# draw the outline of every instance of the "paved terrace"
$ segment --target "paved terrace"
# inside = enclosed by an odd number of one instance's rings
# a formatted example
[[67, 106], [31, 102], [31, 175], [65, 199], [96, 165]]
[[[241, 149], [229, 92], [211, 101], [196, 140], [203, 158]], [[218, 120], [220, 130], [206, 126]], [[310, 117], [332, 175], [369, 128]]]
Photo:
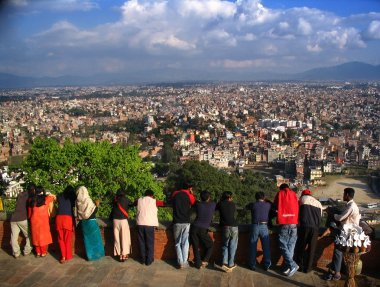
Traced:
[[[76, 255], [74, 259], [64, 264], [59, 264], [57, 254], [53, 253], [44, 258], [36, 258], [32, 255], [15, 259], [4, 250], [0, 250], [0, 286], [5, 287], [11, 286], [44, 287], [52, 286], [56, 287], [63, 286], [116, 286], [120, 287], [127, 286], [150, 286], [154, 287], [169, 286], [205, 286], [209, 287], [218, 286], [237, 286], [241, 287], [250, 286], [268, 287], [281, 286], [298, 286], [302, 287], [317, 286], [344, 286], [344, 281], [332, 282], [322, 281], [321, 276], [323, 270], [317, 269], [307, 274], [297, 272], [293, 277], [289, 278], [281, 275], [278, 266], [267, 272], [259, 269], [254, 272], [240, 266], [229, 273], [224, 272], [217, 268], [211, 267], [199, 270], [191, 267], [181, 270], [175, 268], [175, 261], [168, 261], [156, 260], [150, 267], [142, 265], [137, 261], [130, 259], [123, 263], [118, 262], [111, 257], [107, 256], [98, 261], [89, 262]], [[357, 276], [357, 282], [359, 287], [371, 287], [380, 286], [380, 279], [364, 276]]]

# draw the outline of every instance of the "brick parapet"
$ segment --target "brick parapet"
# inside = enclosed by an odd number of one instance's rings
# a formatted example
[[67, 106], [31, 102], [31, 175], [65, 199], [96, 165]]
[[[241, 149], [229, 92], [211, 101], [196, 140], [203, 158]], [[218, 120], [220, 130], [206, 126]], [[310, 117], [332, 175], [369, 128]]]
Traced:
[[[166, 260], [172, 260], [176, 259], [173, 235], [171, 224], [167, 223], [162, 223], [155, 231], [155, 251], [154, 253], [155, 259]], [[315, 266], [322, 268], [326, 268], [327, 264], [331, 261], [334, 246], [332, 237], [327, 237], [319, 240], [317, 247], [315, 259]], [[240, 265], [247, 265], [249, 246], [249, 225], [241, 225], [239, 228], [239, 236], [238, 247], [236, 255], [236, 263]], [[363, 272], [371, 274], [375, 273], [378, 269], [378, 260], [380, 253], [380, 241], [374, 239], [370, 253], [362, 255], [363, 267]], [[113, 256], [113, 233], [112, 228], [107, 220], [98, 220], [105, 247], [105, 252], [107, 256]], [[11, 252], [10, 240], [11, 232], [9, 220], [0, 220], [0, 239], [1, 249]], [[209, 233], [214, 241], [214, 247], [212, 259], [219, 263], [221, 256], [221, 234], [217, 227], [213, 227]], [[270, 239], [272, 265], [282, 265], [282, 258], [278, 247], [276, 232], [271, 232]], [[84, 257], [84, 246], [80, 226], [76, 230], [73, 241], [73, 249], [75, 254]], [[135, 259], [139, 259], [139, 249], [137, 239], [137, 232], [134, 222], [130, 223], [131, 229], [132, 251], [130, 256]], [[49, 247], [50, 252], [58, 252], [57, 235], [55, 228], [54, 222], [51, 222], [51, 229], [53, 237], [53, 243]], [[257, 261], [261, 262], [263, 254], [260, 241], [258, 244]], [[192, 250], [190, 250], [190, 259], [193, 258]], [[23, 239], [20, 235], [19, 241], [22, 243]]]

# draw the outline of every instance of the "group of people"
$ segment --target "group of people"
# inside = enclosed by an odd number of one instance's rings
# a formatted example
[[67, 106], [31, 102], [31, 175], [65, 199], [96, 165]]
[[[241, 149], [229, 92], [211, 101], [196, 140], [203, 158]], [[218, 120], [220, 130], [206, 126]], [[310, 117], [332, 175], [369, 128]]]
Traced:
[[[16, 202], [15, 210], [10, 219], [11, 225], [11, 244], [14, 258], [18, 258], [21, 254], [20, 247], [18, 241], [19, 233], [22, 232], [26, 242], [23, 251], [23, 255], [26, 256], [32, 252], [32, 245], [34, 246], [36, 257], [46, 257], [48, 250], [48, 245], [53, 242], [50, 227], [50, 217], [55, 217], [55, 225], [58, 237], [58, 243], [61, 253], [60, 263], [64, 263], [73, 258], [72, 247], [72, 240], [76, 224], [76, 220], [81, 223], [86, 253], [88, 260], [95, 260], [104, 256], [104, 248], [99, 227], [96, 222], [96, 213], [98, 208], [99, 202], [94, 203], [90, 197], [87, 188], [83, 186], [79, 187], [76, 192], [72, 186], [68, 186], [63, 192], [57, 196], [51, 194], [47, 194], [43, 188], [30, 185], [26, 192], [20, 193]], [[57, 206], [53, 203], [57, 201]]]
[[[31, 239], [37, 257], [45, 257], [47, 253], [47, 246], [52, 243], [49, 220], [54, 210], [52, 206], [57, 200], [57, 208], [55, 218], [62, 263], [72, 259], [72, 237], [75, 230], [75, 223], [80, 221], [87, 260], [96, 260], [104, 256], [104, 246], [96, 219], [99, 202], [91, 199], [86, 187], [82, 186], [75, 191], [70, 185], [58, 196], [46, 194], [43, 188], [30, 186], [27, 192], [21, 193], [18, 198], [15, 211], [11, 218], [11, 227], [12, 231], [11, 242], [14, 258], [19, 257], [21, 253], [18, 238], [20, 231], [27, 240], [22, 253], [27, 256], [32, 250], [29, 237], [29, 230], [31, 230]], [[286, 184], [282, 184], [274, 199], [273, 203], [266, 199], [263, 192], [256, 192], [255, 197], [256, 201], [246, 205], [245, 209], [251, 212], [250, 249], [247, 260], [250, 270], [256, 270], [257, 243], [260, 238], [263, 252], [262, 268], [267, 271], [271, 266], [271, 252], [268, 226], [272, 224], [272, 219], [276, 216], [278, 227], [278, 243], [283, 259], [283, 275], [290, 277], [298, 270], [308, 273], [312, 270], [321, 221], [322, 211], [322, 204], [311, 195], [310, 190], [304, 190], [300, 197]], [[173, 211], [173, 233], [178, 269], [189, 267], [188, 259], [190, 243], [193, 249], [195, 268], [203, 268], [207, 266], [213, 253], [214, 242], [208, 233], [215, 211], [219, 212], [219, 222], [222, 238], [221, 263], [220, 267], [228, 273], [236, 267], [235, 260], [239, 234], [236, 218], [237, 209], [231, 192], [224, 192], [218, 203], [213, 202], [209, 192], [203, 190], [199, 195], [200, 201], [196, 200], [191, 185], [185, 182], [182, 188], [172, 193], [170, 201]], [[112, 204], [111, 218], [113, 223], [114, 243], [114, 256], [121, 262], [126, 261], [131, 251], [131, 240], [128, 209], [132, 206], [136, 206], [136, 220], [138, 240], [142, 264], [151, 265], [154, 260], [154, 231], [158, 224], [158, 207], [165, 206], [165, 202], [154, 198], [154, 192], [148, 188], [142, 197], [133, 202], [129, 200], [125, 190], [121, 189], [117, 192]], [[355, 191], [351, 188], [345, 188], [343, 198], [348, 203], [341, 214], [335, 214], [334, 219], [338, 222], [359, 224], [360, 215], [359, 210], [353, 199]], [[342, 254], [339, 248], [335, 248], [331, 268], [326, 276], [326, 280], [339, 280], [342, 262]], [[193, 209], [196, 214], [195, 220], [190, 220]], [[326, 235], [333, 229], [329, 228], [322, 236]]]

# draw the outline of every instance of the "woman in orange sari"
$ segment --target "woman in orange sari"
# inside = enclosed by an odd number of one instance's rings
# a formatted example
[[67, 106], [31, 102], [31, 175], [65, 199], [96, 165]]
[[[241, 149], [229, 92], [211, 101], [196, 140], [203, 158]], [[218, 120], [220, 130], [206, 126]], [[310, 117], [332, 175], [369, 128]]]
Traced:
[[50, 231], [49, 216], [49, 204], [53, 204], [55, 197], [54, 195], [46, 195], [45, 190], [41, 187], [37, 187], [35, 195], [29, 199], [28, 217], [29, 217], [31, 225], [32, 243], [35, 247], [37, 257], [45, 257], [47, 254], [47, 249], [48, 245], [52, 243], [52, 236]]

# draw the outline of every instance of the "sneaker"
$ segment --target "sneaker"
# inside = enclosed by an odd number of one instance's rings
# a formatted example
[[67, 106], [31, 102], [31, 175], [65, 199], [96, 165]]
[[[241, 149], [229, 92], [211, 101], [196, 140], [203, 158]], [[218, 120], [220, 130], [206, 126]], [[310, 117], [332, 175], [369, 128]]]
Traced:
[[339, 275], [335, 274], [332, 279], [334, 281], [339, 281], [341, 279], [341, 275]]
[[299, 268], [299, 266], [297, 265], [291, 269], [287, 276], [290, 277], [294, 275]]
[[229, 266], [228, 268], [227, 264], [222, 264], [221, 267], [222, 270], [226, 272], [230, 271], [229, 270]]
[[270, 263], [269, 265], [264, 267], [264, 270], [267, 271], [270, 269], [271, 265]]
[[202, 268], [206, 268], [208, 266], [208, 262], [202, 262], [200, 267]]
[[289, 268], [286, 269], [285, 268], [283, 272], [282, 270], [282, 274], [286, 276], [288, 276], [289, 273], [291, 269]]
[[229, 270], [231, 270], [231, 271], [237, 267], [237, 265], [235, 264], [231, 266], [228, 266]]
[[327, 281], [331, 281], [334, 275], [331, 273], [326, 273], [323, 277], [323, 279]]
[[255, 266], [251, 266], [250, 269], [252, 271], [256, 271], [256, 267]]

